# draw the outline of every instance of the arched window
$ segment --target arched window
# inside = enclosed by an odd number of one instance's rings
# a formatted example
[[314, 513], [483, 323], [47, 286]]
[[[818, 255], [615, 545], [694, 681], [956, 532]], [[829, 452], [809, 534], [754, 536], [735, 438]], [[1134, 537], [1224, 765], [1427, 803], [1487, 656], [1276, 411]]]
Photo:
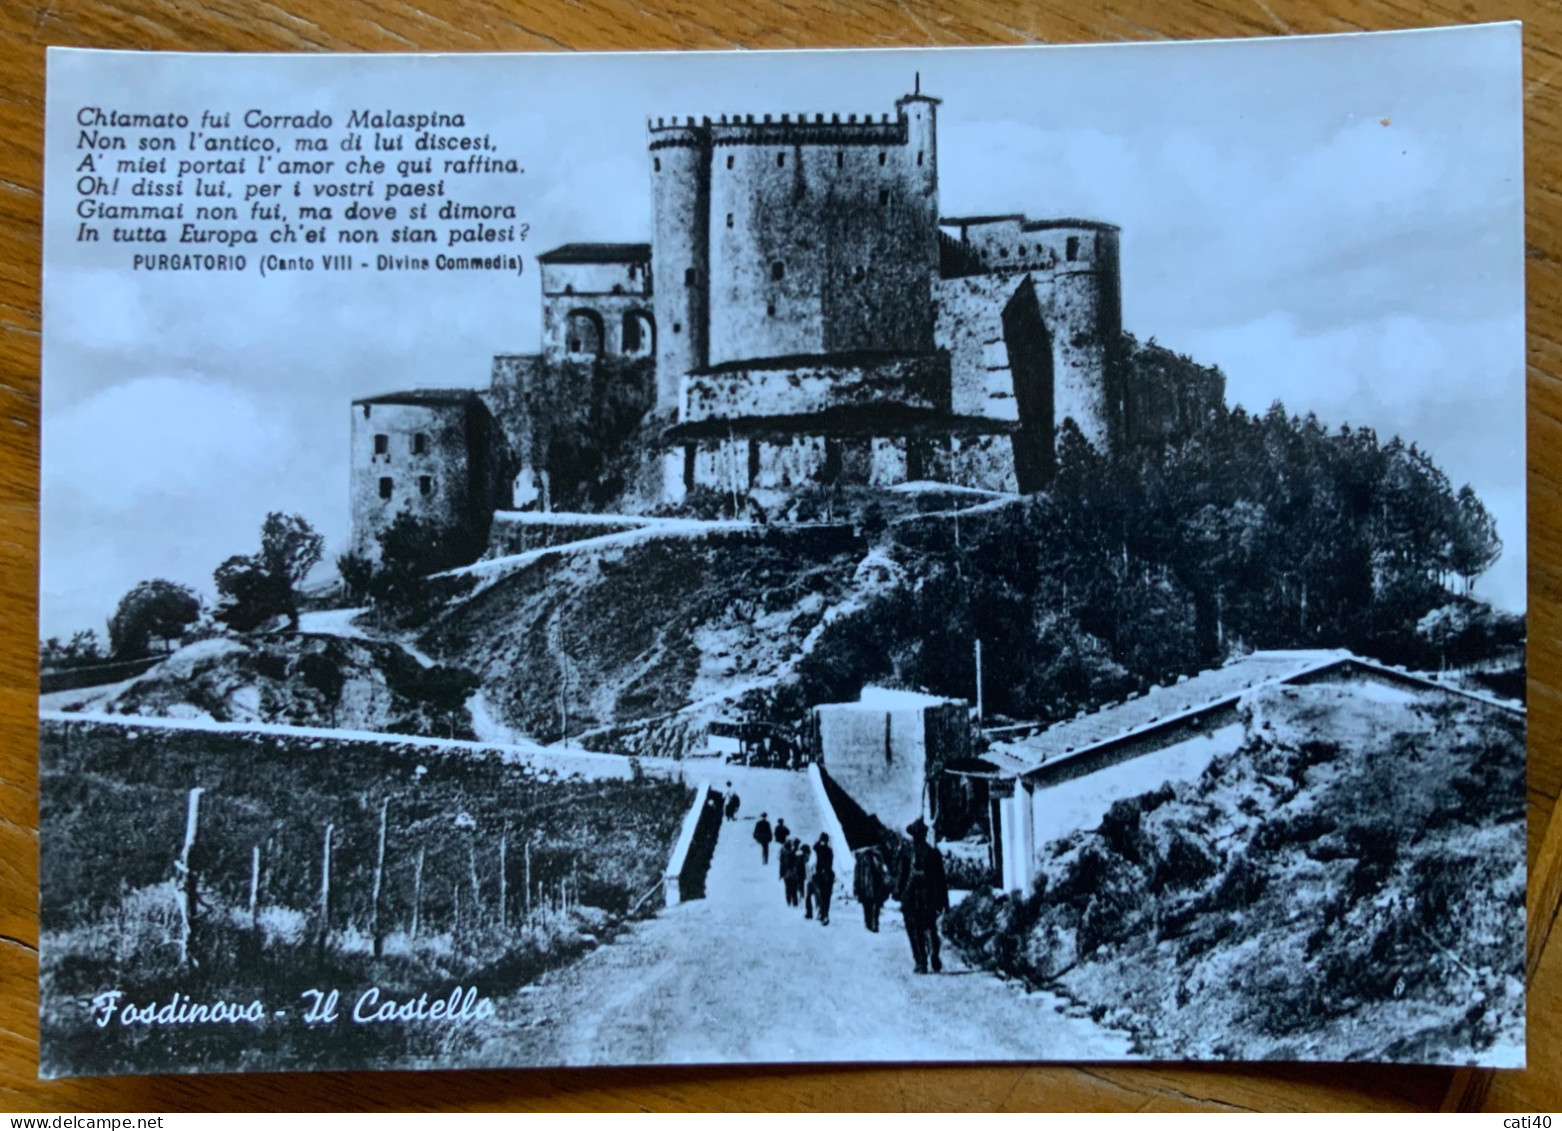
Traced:
[[603, 341], [603, 326], [600, 316], [593, 310], [574, 310], [568, 315], [566, 321], [566, 352], [572, 356], [596, 358], [601, 356]]
[[654, 352], [654, 325], [649, 314], [643, 311], [626, 311], [622, 318], [622, 347], [624, 355], [632, 357], [646, 356]]
[[772, 281], [783, 281], [785, 274], [785, 269], [783, 261], [774, 261], [771, 265], [771, 275]]
[[684, 275], [684, 280], [686, 285], [691, 286], [695, 284], [697, 280], [697, 271], [693, 266], [686, 268]]

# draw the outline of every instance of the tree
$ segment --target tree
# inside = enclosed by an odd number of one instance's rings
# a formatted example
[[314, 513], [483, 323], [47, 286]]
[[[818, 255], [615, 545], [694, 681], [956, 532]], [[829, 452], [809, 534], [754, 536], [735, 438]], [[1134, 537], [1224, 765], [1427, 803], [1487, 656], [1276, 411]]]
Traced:
[[260, 553], [253, 555], [234, 555], [222, 563], [214, 573], [214, 582], [223, 599], [214, 615], [236, 631], [249, 632], [278, 616], [286, 616], [289, 630], [298, 629], [297, 587], [323, 556], [324, 540], [302, 516], [271, 512], [262, 525]]
[[200, 600], [191, 588], [162, 579], [141, 582], [122, 597], [108, 625], [112, 654], [118, 659], [135, 659], [146, 655], [152, 639], [175, 640], [200, 617]]
[[1456, 501], [1456, 514], [1450, 559], [1450, 567], [1463, 580], [1465, 594], [1470, 594], [1476, 579], [1500, 558], [1503, 546], [1497, 532], [1495, 520], [1486, 509], [1472, 488], [1467, 484], [1459, 490]]
[[356, 552], [340, 555], [336, 565], [345, 586], [394, 619], [402, 619], [420, 612], [430, 593], [427, 577], [472, 562], [480, 555], [482, 546], [473, 533], [465, 528], [452, 528], [420, 519], [404, 510], [378, 536], [380, 551], [377, 561]]
[[97, 634], [93, 629], [76, 631], [68, 641], [63, 642], [57, 637], [51, 637], [40, 644], [40, 668], [55, 669], [86, 666], [105, 662], [108, 657]]

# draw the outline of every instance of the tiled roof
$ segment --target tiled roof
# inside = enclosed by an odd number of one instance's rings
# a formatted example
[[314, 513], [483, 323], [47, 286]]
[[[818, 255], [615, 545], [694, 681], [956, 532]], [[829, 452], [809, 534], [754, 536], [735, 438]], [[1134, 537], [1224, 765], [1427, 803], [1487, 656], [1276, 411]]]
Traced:
[[466, 404], [478, 395], [475, 390], [463, 388], [423, 388], [382, 394], [355, 399], [352, 403], [356, 405], [371, 404], [421, 405], [459, 405]]
[[1351, 660], [1351, 653], [1341, 650], [1255, 652], [1165, 687], [1153, 688], [1143, 695], [1052, 726], [1030, 736], [1004, 740], [1000, 731], [994, 748], [1032, 769], [1061, 757], [1092, 748], [1179, 715], [1233, 702], [1248, 690], [1261, 684], [1283, 681]]
[[651, 255], [651, 245], [644, 243], [570, 243], [541, 254], [537, 258], [539, 263], [556, 264], [625, 263], [650, 261]]

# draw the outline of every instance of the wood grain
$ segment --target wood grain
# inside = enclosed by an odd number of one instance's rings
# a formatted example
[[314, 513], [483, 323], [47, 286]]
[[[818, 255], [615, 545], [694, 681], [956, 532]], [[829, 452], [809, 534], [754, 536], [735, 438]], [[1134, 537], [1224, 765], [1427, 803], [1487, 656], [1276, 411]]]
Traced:
[[[496, 1110], [994, 1109], [1177, 1110], [1562, 1110], [1562, 933], [1555, 926], [1562, 895], [1562, 822], [1551, 819], [1562, 785], [1562, 543], [1558, 507], [1562, 481], [1562, 148], [1556, 144], [1562, 76], [1562, 8], [1539, 3], [1364, 0], [1124, 0], [1093, 5], [1045, 0], [752, 0], [737, 5], [679, 0], [550, 0], [525, 6], [484, 0], [268, 0], [214, 0], [197, 6], [172, 0], [61, 0], [0, 8], [0, 39], [10, 47], [0, 79], [0, 758], [0, 1105], [14, 1111], [375, 1109]], [[1370, 1066], [1012, 1066], [773, 1070], [764, 1068], [532, 1071], [423, 1074], [136, 1078], [47, 1082], [36, 1081], [36, 597], [41, 163], [45, 46], [244, 51], [448, 51], [929, 45], [1107, 41], [1372, 30], [1524, 18], [1529, 316], [1530, 698], [1530, 1067], [1522, 1073]]]

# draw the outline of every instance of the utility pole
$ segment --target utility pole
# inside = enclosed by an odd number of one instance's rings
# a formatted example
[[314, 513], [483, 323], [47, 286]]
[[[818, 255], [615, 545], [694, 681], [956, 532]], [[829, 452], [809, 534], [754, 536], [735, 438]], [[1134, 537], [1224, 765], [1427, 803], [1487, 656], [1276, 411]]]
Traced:
[[984, 716], [982, 665], [982, 645], [979, 637], [974, 643], [975, 670], [976, 716], [979, 724]]

